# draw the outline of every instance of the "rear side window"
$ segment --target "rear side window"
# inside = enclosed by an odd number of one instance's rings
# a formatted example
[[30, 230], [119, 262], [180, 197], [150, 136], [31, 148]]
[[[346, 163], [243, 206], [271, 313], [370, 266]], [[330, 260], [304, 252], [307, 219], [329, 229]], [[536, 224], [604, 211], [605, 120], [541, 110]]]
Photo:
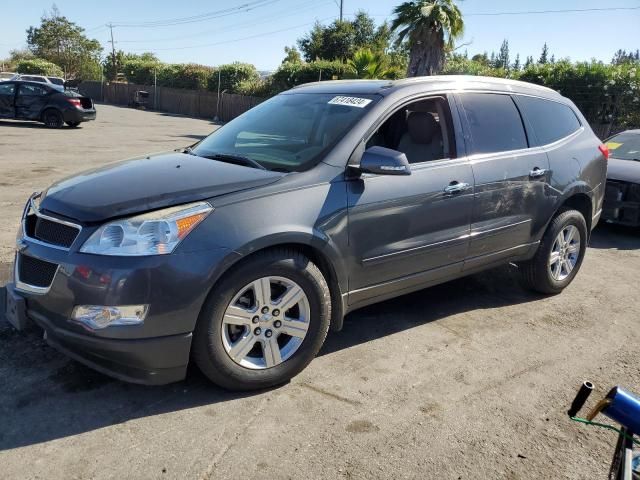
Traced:
[[527, 139], [520, 114], [510, 95], [475, 93], [465, 93], [460, 95], [469, 126], [472, 139], [472, 146], [471, 150], [473, 154], [491, 153], [528, 148]]
[[522, 109], [523, 114], [531, 124], [540, 146], [554, 142], [571, 134], [579, 129], [581, 125], [574, 111], [568, 106], [557, 102], [535, 97], [522, 96], [518, 96], [518, 102]]
[[47, 89], [34, 85], [26, 84], [22, 84], [24, 85], [20, 85], [19, 95], [24, 96], [43, 96], [47, 94]]
[[15, 90], [15, 85], [12, 83], [6, 84], [0, 83], [0, 95], [13, 95]]

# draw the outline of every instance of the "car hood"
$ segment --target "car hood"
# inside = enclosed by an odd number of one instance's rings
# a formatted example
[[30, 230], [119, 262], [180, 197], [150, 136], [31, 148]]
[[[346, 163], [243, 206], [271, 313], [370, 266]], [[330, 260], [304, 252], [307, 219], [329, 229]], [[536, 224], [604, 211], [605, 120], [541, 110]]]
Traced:
[[41, 197], [39, 208], [44, 211], [53, 213], [81, 222], [98, 222], [113, 218], [210, 198], [242, 190], [259, 187], [277, 181], [283, 174], [208, 159], [187, 154], [171, 152], [133, 159], [79, 174], [53, 184]]
[[612, 158], [610, 157], [608, 161], [607, 178], [610, 179], [619, 180], [634, 183], [640, 183], [640, 162], [633, 160], [624, 160]]

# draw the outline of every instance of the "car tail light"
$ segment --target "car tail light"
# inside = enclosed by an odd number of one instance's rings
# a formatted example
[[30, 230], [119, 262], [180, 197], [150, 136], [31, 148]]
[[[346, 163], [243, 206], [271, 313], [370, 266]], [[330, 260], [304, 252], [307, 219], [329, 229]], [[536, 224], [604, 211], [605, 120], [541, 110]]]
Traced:
[[605, 158], [605, 160], [608, 160], [609, 156], [609, 149], [607, 145], [605, 144], [600, 144], [598, 148]]
[[80, 99], [76, 98], [71, 98], [67, 99], [67, 101], [77, 108], [82, 108], [81, 101]]

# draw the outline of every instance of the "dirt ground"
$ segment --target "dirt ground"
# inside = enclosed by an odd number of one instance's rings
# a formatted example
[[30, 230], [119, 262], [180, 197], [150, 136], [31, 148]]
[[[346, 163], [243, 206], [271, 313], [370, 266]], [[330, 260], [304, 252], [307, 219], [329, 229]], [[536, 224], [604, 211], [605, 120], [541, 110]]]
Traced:
[[[398, 298], [349, 314], [343, 332], [330, 334], [321, 353], [303, 373], [283, 387], [258, 393], [232, 394], [214, 387], [194, 369], [184, 382], [162, 387], [131, 386], [96, 373], [47, 347], [37, 330], [19, 334], [0, 321], [0, 477], [11, 479], [56, 479], [149, 478], [170, 479], [249, 478], [444, 478], [448, 479], [491, 478], [605, 478], [616, 438], [614, 433], [570, 422], [565, 412], [581, 380], [589, 379], [596, 384], [598, 398], [616, 383], [640, 394], [639, 306], [640, 231], [600, 226], [595, 231], [583, 267], [573, 284], [559, 296], [541, 297], [520, 289], [513, 268], [505, 267]], [[18, 220], [26, 197], [54, 180], [83, 169], [143, 153], [185, 146], [215, 128], [211, 122], [99, 105], [98, 120], [79, 129], [49, 130], [35, 126], [0, 121], [0, 286], [7, 281]]]

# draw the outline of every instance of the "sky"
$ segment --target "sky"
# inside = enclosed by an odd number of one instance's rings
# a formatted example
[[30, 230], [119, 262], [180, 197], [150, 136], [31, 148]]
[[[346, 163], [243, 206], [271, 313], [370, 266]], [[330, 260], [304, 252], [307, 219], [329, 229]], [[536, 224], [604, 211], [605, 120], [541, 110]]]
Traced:
[[[86, 29], [87, 36], [101, 41], [106, 53], [111, 50], [109, 24], [114, 23], [113, 33], [116, 49], [139, 53], [146, 51], [154, 52], [162, 61], [180, 63], [190, 62], [214, 66], [235, 61], [252, 63], [260, 70], [274, 70], [284, 58], [284, 46], [296, 45], [296, 40], [309, 31], [316, 20], [326, 24], [338, 17], [340, 0], [250, 0], [213, 1], [209, 0], [132, 0], [89, 1], [85, 0], [55, 0], [62, 15]], [[556, 58], [568, 57], [573, 60], [595, 59], [609, 61], [617, 49], [640, 49], [640, 0], [465, 0], [458, 2], [465, 19], [465, 32], [460, 51], [468, 50], [469, 54], [497, 51], [504, 39], [508, 39], [512, 60], [518, 52], [522, 61], [530, 54], [537, 59], [545, 41]], [[9, 50], [26, 46], [26, 28], [38, 24], [43, 13], [51, 8], [52, 0], [34, 0], [20, 2], [4, 0], [1, 10], [0, 58], [8, 57]], [[369, 12], [379, 24], [390, 18], [392, 9], [402, 0], [344, 0], [344, 14], [347, 19], [360, 9]], [[599, 9], [599, 11], [555, 13], [530, 13], [542, 10]], [[164, 21], [164, 25], [137, 27], [126, 24]], [[166, 21], [191, 17], [187, 22], [169, 25]]]

